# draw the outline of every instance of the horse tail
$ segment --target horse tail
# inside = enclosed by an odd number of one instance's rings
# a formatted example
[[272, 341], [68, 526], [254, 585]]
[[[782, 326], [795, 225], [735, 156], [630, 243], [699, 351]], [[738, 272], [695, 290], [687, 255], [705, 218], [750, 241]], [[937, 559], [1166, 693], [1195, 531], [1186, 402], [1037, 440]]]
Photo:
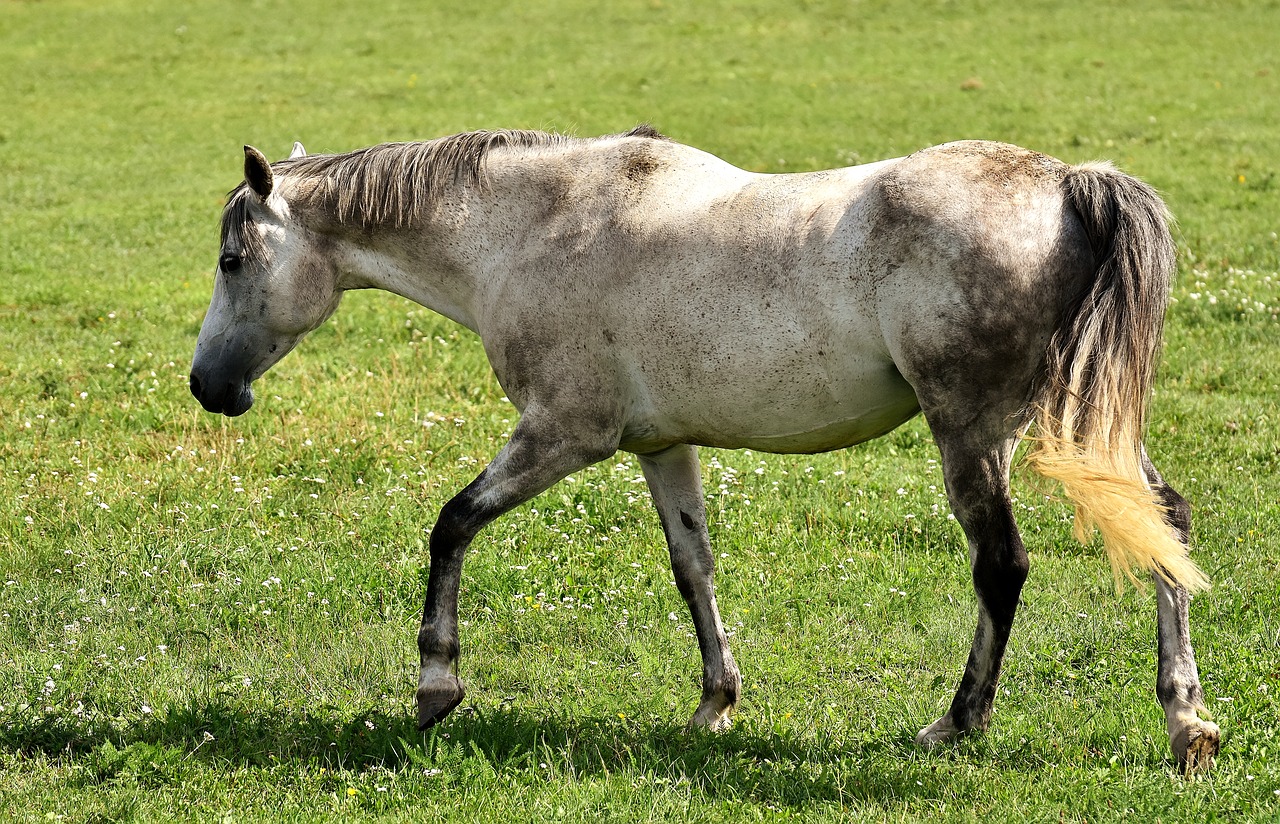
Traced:
[[1188, 557], [1184, 546], [1163, 518], [1165, 510], [1152, 490], [1143, 467], [1143, 436], [1174, 268], [1174, 251], [1165, 205], [1152, 188], [1103, 162], [1070, 168], [1063, 181], [1064, 197], [1080, 218], [1096, 261], [1095, 277], [1077, 306], [1068, 312], [1048, 345], [1046, 374], [1033, 409], [1036, 432], [1027, 462], [1042, 476], [1060, 482], [1076, 510], [1074, 538], [1087, 543], [1095, 527], [1102, 533], [1118, 588], [1125, 577], [1137, 584], [1134, 569], [1152, 572], [1172, 584], [1195, 590], [1208, 586], [1208, 578]]

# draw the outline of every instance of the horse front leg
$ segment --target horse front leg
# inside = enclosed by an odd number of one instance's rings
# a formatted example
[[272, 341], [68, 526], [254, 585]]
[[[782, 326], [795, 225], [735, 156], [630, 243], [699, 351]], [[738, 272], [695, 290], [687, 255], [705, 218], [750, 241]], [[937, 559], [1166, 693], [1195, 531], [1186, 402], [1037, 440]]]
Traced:
[[416, 694], [418, 727], [424, 730], [441, 720], [462, 701], [466, 690], [456, 671], [460, 648], [458, 636], [458, 600], [463, 560], [468, 545], [483, 526], [538, 494], [571, 473], [606, 458], [616, 452], [617, 436], [604, 431], [574, 432], [561, 421], [528, 411], [494, 461], [470, 484], [443, 507], [429, 538], [430, 566], [424, 610], [418, 637], [421, 670]]
[[983, 454], [949, 442], [939, 433], [947, 491], [955, 515], [968, 538], [973, 582], [979, 604], [978, 622], [965, 670], [947, 714], [918, 732], [916, 742], [927, 749], [967, 732], [985, 729], [990, 719], [1004, 655], [1021, 592], [1029, 567], [1028, 557], [1014, 521], [1008, 486], [1008, 474], [1012, 441]]
[[455, 672], [460, 649], [457, 628], [458, 595], [465, 551], [475, 534], [487, 521], [480, 516], [474, 502], [474, 488], [485, 486], [486, 471], [442, 508], [429, 539], [430, 563], [426, 598], [418, 638], [421, 667], [416, 695], [418, 726], [423, 730], [441, 720], [462, 702], [466, 688]]
[[657, 510], [667, 542], [676, 584], [689, 609], [694, 623], [703, 665], [702, 699], [689, 724], [715, 731], [727, 728], [741, 690], [741, 676], [732, 656], [713, 592], [714, 562], [707, 530], [703, 492], [696, 447], [677, 445], [657, 454], [640, 456], [640, 462]]
[[[1199, 712], [1205, 710], [1203, 694], [1189, 631], [1189, 594], [1184, 587], [1171, 585], [1157, 575], [1155, 579], [1157, 592], [1157, 629], [1159, 657], [1157, 683], [1157, 696], [1164, 710], [1171, 749], [1181, 769], [1190, 772], [1210, 769], [1220, 747], [1220, 730], [1216, 724], [1200, 719]], [[1165, 507], [1165, 519], [1184, 545], [1189, 544], [1190, 522], [1190, 504], [1167, 484], [1143, 450], [1143, 466], [1149, 482]]]

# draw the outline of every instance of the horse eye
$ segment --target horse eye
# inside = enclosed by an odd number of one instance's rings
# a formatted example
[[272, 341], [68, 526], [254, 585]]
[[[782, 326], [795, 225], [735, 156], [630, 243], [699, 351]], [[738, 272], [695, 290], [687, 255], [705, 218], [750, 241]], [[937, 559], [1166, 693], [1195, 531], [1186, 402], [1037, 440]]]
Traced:
[[242, 258], [238, 255], [228, 253], [220, 256], [219, 261], [219, 268], [226, 273], [232, 273], [240, 269], [242, 264]]

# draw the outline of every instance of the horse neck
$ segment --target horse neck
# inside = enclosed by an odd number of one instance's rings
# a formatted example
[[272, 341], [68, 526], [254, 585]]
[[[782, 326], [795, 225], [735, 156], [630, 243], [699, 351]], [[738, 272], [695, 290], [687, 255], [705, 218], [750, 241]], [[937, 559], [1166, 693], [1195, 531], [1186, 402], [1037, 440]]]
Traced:
[[307, 227], [333, 242], [329, 251], [338, 269], [338, 285], [341, 290], [376, 288], [407, 298], [475, 331], [477, 327], [477, 268], [466, 250], [466, 222], [448, 209], [443, 212], [407, 222], [392, 219], [355, 226], [340, 223], [331, 215], [313, 215]]
[[410, 217], [393, 216], [358, 224], [340, 220], [333, 207], [312, 205], [297, 212], [304, 225], [322, 237], [334, 239], [333, 254], [339, 270], [339, 288], [378, 288], [403, 296], [476, 331], [487, 297], [496, 292], [510, 268], [511, 256], [519, 253], [520, 239], [528, 237], [558, 190], [551, 181], [564, 170], [555, 164], [532, 162], [523, 153], [503, 151], [492, 156], [489, 176], [482, 182], [455, 181], [439, 193], [431, 206]]

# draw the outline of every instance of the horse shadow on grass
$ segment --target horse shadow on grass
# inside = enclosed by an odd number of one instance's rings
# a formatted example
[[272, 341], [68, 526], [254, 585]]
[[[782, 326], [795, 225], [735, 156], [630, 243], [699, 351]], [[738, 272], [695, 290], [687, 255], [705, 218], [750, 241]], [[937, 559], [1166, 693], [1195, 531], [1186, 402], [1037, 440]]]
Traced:
[[740, 727], [714, 734], [609, 717], [536, 717], [512, 708], [485, 712], [466, 707], [439, 728], [420, 733], [408, 711], [401, 717], [373, 711], [355, 716], [328, 706], [306, 711], [250, 708], [215, 700], [173, 709], [124, 727], [63, 715], [0, 724], [0, 751], [40, 754], [79, 767], [80, 782], [88, 786], [118, 777], [173, 784], [199, 763], [213, 769], [294, 765], [300, 770], [420, 772], [426, 776], [466, 775], [475, 772], [542, 774], [550, 781], [622, 774], [653, 784], [688, 784], [709, 796], [788, 806], [815, 803], [899, 802], [916, 797], [932, 798], [948, 792], [947, 760], [986, 759], [983, 745], [964, 745], [940, 754], [922, 754], [906, 729], [889, 739], [834, 745], [775, 731]]

